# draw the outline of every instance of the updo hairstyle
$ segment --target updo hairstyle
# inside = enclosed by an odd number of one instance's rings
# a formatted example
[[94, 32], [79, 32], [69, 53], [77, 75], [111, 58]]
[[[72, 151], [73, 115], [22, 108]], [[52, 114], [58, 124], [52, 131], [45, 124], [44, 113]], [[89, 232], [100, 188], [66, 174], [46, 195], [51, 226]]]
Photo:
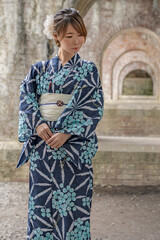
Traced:
[[[44, 22], [44, 26], [45, 28], [43, 32], [47, 37], [48, 39], [52, 39], [54, 38], [53, 33], [57, 34], [58, 36], [61, 34], [62, 34], [62, 38], [65, 36], [66, 30], [69, 23], [74, 27], [77, 32], [83, 36], [84, 36], [84, 42], [86, 41], [87, 33], [87, 31], [83, 20], [79, 13], [80, 12], [73, 8], [67, 8], [59, 10], [55, 15], [48, 15], [47, 14], [46, 19]], [[60, 47], [60, 43], [57, 39], [56, 41], [56, 45], [59, 47]]]

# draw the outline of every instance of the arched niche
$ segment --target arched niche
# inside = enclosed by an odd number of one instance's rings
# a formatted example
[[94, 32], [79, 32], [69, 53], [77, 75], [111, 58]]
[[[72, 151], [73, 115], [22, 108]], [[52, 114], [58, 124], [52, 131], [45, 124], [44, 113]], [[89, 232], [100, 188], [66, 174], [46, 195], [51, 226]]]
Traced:
[[137, 98], [137, 96], [140, 97], [138, 96], [144, 97], [149, 96], [153, 96], [153, 81], [151, 76], [145, 71], [140, 69], [136, 69], [128, 73], [125, 77], [123, 81], [122, 90], [121, 95], [124, 96], [132, 96]]
[[159, 81], [160, 71], [160, 64], [159, 66], [160, 58], [160, 38], [153, 32], [151, 30], [140, 27], [135, 28], [131, 28], [120, 31], [110, 38], [105, 45], [102, 52], [101, 59], [101, 75], [103, 83], [103, 87], [105, 94], [105, 102], [110, 101], [117, 101], [121, 98], [122, 94], [121, 90], [122, 88], [122, 84], [124, 77], [124, 69], [126, 73], [128, 68], [132, 65], [133, 67], [136, 62], [136, 68], [144, 70], [145, 66], [149, 69], [149, 73], [153, 80], [154, 86], [153, 92], [153, 96], [150, 96], [151, 100], [155, 100], [160, 101], [160, 85]]
[[[144, 98], [144, 99], [149, 97], [155, 99], [156, 99], [156, 89], [155, 76], [153, 70], [150, 65], [147, 64], [141, 61], [135, 61], [137, 62], [132, 62], [126, 65], [122, 70], [119, 76], [119, 99], [123, 99], [131, 98], [131, 96], [124, 95], [123, 93], [123, 89], [125, 78], [131, 73], [137, 70], [138, 68], [141, 71], [146, 72], [146, 74], [148, 74], [152, 80], [152, 89], [153, 87], [152, 95], [150, 96], [139, 96], [141, 95], [135, 96], [135, 99], [140, 99]], [[132, 95], [132, 98], [134, 98], [134, 95]]]
[[[136, 65], [136, 68], [140, 69], [144, 70], [146, 65], [147, 67], [146, 68], [151, 70], [149, 71], [152, 77], [154, 84], [154, 96], [150, 96], [150, 98], [154, 100], [157, 99], [158, 99], [159, 93], [158, 91], [159, 87], [159, 76], [158, 78], [159, 73], [158, 64], [152, 61], [151, 57], [145, 52], [143, 51], [129, 51], [122, 54], [119, 58], [118, 57], [114, 63], [113, 67], [112, 78], [112, 90], [111, 95], [113, 100], [117, 100], [121, 98], [122, 100], [122, 87], [124, 78], [126, 73], [130, 71], [131, 67], [128, 66], [133, 64]], [[133, 98], [131, 97], [127, 96], [129, 97], [127, 98]], [[138, 99], [138, 97], [134, 98], [137, 99]], [[144, 99], [146, 98], [144, 97], [143, 97]], [[142, 68], [143, 65], [143, 69]]]

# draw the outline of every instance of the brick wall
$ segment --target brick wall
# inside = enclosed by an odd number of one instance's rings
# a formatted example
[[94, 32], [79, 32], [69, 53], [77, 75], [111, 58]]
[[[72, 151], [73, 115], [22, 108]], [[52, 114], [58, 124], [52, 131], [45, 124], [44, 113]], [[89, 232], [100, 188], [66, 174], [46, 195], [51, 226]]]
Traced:
[[[160, 110], [158, 105], [152, 105], [154, 106], [147, 105], [142, 108], [142, 106], [141, 105], [139, 110], [137, 105], [132, 105], [128, 104], [128, 107], [126, 103], [125, 104], [126, 109], [125, 107], [124, 109], [124, 104], [125, 103], [116, 105], [112, 104], [107, 104], [105, 111], [104, 109], [104, 114], [100, 124], [98, 126], [97, 130], [99, 134], [99, 135], [116, 136], [155, 136], [160, 137]], [[148, 107], [151, 109], [146, 109]]]
[[94, 184], [102, 186], [113, 185], [143, 186], [152, 185], [160, 185], [160, 153], [136, 152], [126, 152], [98, 151], [98, 152], [93, 160], [94, 180]]
[[[94, 180], [94, 185], [97, 186], [120, 185], [135, 186], [156, 185], [160, 185], [160, 152], [153, 151], [151, 146], [151, 152], [140, 151], [132, 148], [132, 150], [122, 151], [120, 150], [120, 146], [118, 146], [113, 143], [111, 147], [107, 147], [110, 144], [106, 142], [102, 149], [101, 140], [99, 144], [99, 149], [95, 156], [92, 160], [93, 166]], [[0, 149], [0, 181], [18, 181], [28, 182], [29, 178], [29, 162], [17, 169], [16, 167], [20, 153], [21, 146], [18, 144], [16, 147], [14, 141], [7, 144]]]

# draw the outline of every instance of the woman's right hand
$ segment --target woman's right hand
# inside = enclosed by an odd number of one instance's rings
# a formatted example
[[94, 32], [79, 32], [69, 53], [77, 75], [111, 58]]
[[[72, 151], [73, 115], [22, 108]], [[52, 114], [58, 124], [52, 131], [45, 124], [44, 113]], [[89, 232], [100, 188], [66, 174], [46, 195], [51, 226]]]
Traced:
[[46, 123], [42, 123], [44, 124], [41, 124], [38, 126], [36, 128], [37, 133], [39, 137], [40, 137], [45, 141], [47, 141], [51, 136], [52, 138], [53, 134], [50, 129], [48, 125]]

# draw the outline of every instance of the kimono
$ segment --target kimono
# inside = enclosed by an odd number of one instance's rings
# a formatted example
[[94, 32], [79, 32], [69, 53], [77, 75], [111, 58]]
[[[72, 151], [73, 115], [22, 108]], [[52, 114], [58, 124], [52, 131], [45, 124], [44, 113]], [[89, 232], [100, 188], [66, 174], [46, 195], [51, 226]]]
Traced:
[[[98, 142], [95, 130], [98, 123], [101, 119], [103, 115], [104, 98], [102, 86], [96, 65], [92, 62], [82, 59], [77, 52], [63, 67], [58, 56], [58, 55], [49, 60], [38, 62], [32, 65], [28, 74], [21, 83], [20, 88], [19, 123], [18, 141], [23, 142], [23, 146], [17, 166], [18, 168], [30, 160], [29, 169], [29, 189], [28, 212], [27, 240], [35, 240], [39, 239], [48, 240], [52, 239], [57, 240], [76, 240], [91, 239], [90, 226], [90, 215], [92, 202], [93, 180], [93, 174], [92, 159], [95, 155], [98, 149]], [[44, 120], [40, 112], [39, 105], [39, 97], [45, 93], [71, 94], [71, 98], [57, 121], [48, 121]], [[71, 134], [71, 137], [59, 148], [51, 148], [43, 139], [39, 137], [36, 131], [36, 127], [45, 122], [49, 127], [53, 134], [58, 132]]]

